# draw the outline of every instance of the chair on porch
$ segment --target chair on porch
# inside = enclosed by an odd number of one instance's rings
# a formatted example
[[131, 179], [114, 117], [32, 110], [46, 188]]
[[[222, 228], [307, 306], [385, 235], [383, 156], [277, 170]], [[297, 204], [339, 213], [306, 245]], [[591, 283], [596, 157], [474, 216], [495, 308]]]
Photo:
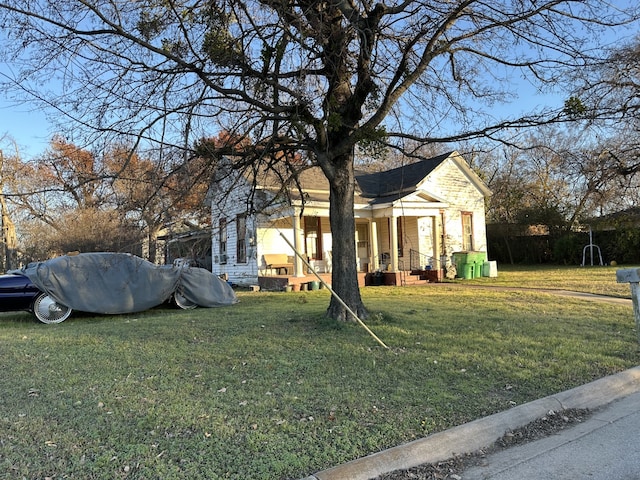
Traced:
[[293, 272], [293, 257], [286, 254], [281, 254], [277, 253], [275, 254], [263, 254], [263, 261], [265, 266], [264, 270], [268, 270], [275, 271], [279, 276], [284, 270], [284, 274], [287, 275]]

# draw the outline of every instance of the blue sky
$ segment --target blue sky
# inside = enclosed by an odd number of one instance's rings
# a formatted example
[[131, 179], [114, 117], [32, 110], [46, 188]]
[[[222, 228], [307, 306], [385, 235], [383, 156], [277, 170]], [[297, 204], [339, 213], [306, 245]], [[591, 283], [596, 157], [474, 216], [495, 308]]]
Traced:
[[18, 145], [21, 155], [24, 159], [28, 159], [41, 153], [47, 148], [50, 138], [54, 132], [51, 131], [51, 126], [46, 117], [41, 111], [35, 110], [33, 105], [28, 104], [17, 106], [3, 97], [0, 97], [0, 137], [7, 135], [13, 138]]
[[[28, 160], [43, 153], [47, 149], [50, 140], [56, 132], [43, 110], [34, 103], [27, 103], [19, 105], [0, 95], [0, 138], [6, 135], [14, 139], [20, 150], [20, 155], [24, 160]], [[507, 105], [496, 106], [493, 112], [496, 116], [507, 115], [518, 115], [534, 109], [538, 109], [544, 106], [560, 106], [564, 100], [564, 96], [551, 94], [543, 95], [534, 94], [530, 85], [524, 85], [524, 81], [521, 89], [519, 89], [520, 99]], [[1, 142], [0, 148], [7, 148], [7, 153], [12, 154], [6, 146], [6, 142]]]
[[[12, 138], [17, 142], [22, 158], [27, 160], [44, 152], [47, 148], [51, 137], [56, 133], [53, 124], [49, 122], [45, 113], [34, 103], [27, 103], [19, 105], [8, 99], [0, 91], [0, 138], [6, 135]], [[531, 86], [524, 81], [520, 81], [517, 89], [519, 98], [507, 105], [496, 105], [490, 113], [497, 117], [514, 116], [546, 106], [558, 108], [566, 98], [565, 95], [556, 95], [552, 94], [536, 95]], [[620, 36], [628, 39], [638, 32], [629, 28], [620, 28], [616, 33], [612, 32], [604, 39], [600, 39], [602, 43], [613, 45], [619, 44]], [[0, 75], [6, 74], [11, 77], [12, 65], [0, 64]], [[617, 2], [627, 5], [630, 0], [614, 0], [613, 5]], [[6, 142], [1, 142], [0, 148], [7, 149]]]

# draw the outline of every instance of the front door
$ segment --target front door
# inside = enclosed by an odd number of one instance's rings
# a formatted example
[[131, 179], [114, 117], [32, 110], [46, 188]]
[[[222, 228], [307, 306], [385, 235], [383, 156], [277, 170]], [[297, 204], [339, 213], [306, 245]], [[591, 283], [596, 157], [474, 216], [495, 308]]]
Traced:
[[304, 217], [305, 252], [309, 260], [322, 260], [323, 256], [321, 221], [320, 217]]

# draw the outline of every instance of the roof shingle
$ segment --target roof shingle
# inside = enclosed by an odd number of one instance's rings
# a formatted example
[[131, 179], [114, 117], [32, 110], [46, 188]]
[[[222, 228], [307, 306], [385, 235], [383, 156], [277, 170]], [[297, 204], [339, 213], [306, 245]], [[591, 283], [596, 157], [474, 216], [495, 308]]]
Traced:
[[356, 179], [360, 188], [362, 196], [368, 198], [376, 198], [389, 197], [393, 199], [399, 198], [405, 194], [413, 192], [421, 181], [447, 158], [451, 155], [452, 151], [444, 154], [417, 162], [381, 172], [357, 175]]

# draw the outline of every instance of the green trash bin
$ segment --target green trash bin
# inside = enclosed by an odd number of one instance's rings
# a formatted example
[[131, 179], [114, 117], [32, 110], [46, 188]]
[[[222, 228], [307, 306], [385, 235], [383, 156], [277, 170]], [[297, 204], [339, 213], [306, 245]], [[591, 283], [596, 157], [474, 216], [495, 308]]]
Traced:
[[486, 252], [471, 251], [467, 252], [460, 252], [465, 254], [465, 258], [462, 263], [474, 264], [472, 277], [470, 278], [480, 278], [482, 275], [482, 266], [486, 260], [487, 256]]
[[474, 274], [474, 278], [478, 278], [482, 277], [482, 272], [484, 263], [487, 261], [487, 256], [486, 252], [476, 252], [474, 258], [475, 267]]
[[454, 252], [452, 255], [452, 260], [456, 267], [456, 278], [465, 278], [464, 270], [467, 263], [468, 263], [467, 258], [467, 252]]
[[474, 277], [475, 264], [471, 263], [465, 263], [461, 265], [462, 269], [462, 278], [467, 279], [473, 279]]
[[475, 262], [474, 265], [474, 274], [473, 278], [480, 278], [482, 275], [482, 266], [484, 262]]
[[486, 252], [481, 252], [473, 251], [471, 252], [467, 252], [467, 262], [470, 263], [484, 263], [485, 260], [486, 262]]

